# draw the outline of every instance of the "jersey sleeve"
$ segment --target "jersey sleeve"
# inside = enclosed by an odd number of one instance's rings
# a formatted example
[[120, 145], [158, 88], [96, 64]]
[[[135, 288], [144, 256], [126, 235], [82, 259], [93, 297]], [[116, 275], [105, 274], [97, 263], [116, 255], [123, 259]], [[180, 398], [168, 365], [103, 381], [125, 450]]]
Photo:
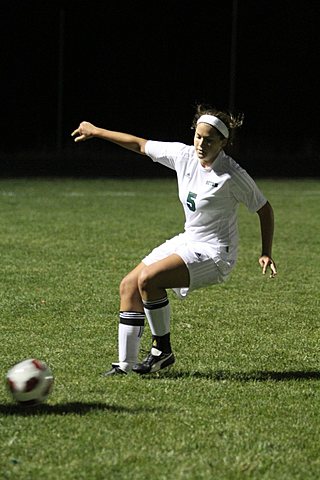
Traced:
[[238, 202], [244, 203], [250, 212], [255, 213], [266, 204], [267, 200], [266, 198], [250, 175], [239, 165], [235, 161], [232, 169], [233, 193]]
[[184, 151], [188, 152], [188, 146], [178, 142], [165, 142], [148, 140], [145, 146], [145, 151], [146, 155], [150, 157], [154, 162], [157, 162], [171, 169], [176, 170], [176, 163], [184, 157]]

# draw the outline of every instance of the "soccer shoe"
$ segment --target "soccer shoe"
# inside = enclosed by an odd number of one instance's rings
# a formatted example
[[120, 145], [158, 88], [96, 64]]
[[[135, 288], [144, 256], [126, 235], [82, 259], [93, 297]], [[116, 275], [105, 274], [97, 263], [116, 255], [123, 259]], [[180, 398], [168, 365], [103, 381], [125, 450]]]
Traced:
[[128, 373], [126, 372], [120, 368], [118, 364], [112, 364], [112, 368], [109, 370], [103, 373], [102, 376], [104, 377], [118, 375], [125, 375]]
[[147, 356], [142, 362], [137, 364], [133, 366], [132, 370], [137, 373], [140, 374], [154, 373], [162, 369], [170, 367], [175, 361], [174, 353], [164, 353], [153, 347], [150, 352]]

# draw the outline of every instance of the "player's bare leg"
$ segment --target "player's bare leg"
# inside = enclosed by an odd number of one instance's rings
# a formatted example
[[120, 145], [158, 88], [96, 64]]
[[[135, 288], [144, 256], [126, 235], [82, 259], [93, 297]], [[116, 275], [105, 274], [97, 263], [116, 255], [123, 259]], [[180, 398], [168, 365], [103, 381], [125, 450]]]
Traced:
[[164, 259], [147, 266], [139, 265], [139, 269], [140, 271], [138, 281], [138, 285], [142, 300], [147, 301], [157, 300], [165, 295], [168, 288], [187, 287], [189, 286], [190, 278], [188, 269], [185, 263], [180, 256], [176, 254], [173, 254]]
[[188, 269], [183, 260], [177, 254], [173, 254], [166, 258], [142, 269], [139, 275], [138, 284], [140, 293], [152, 335], [152, 347], [147, 357], [140, 363], [134, 366], [133, 370], [140, 374], [151, 373], [170, 366], [174, 363], [175, 359], [171, 349], [170, 336], [170, 306], [166, 290], [167, 288], [188, 287], [190, 281]]
[[143, 305], [138, 285], [138, 280], [141, 272], [146, 266], [142, 263], [141, 263], [136, 267], [123, 278], [120, 284], [120, 311], [134, 311], [143, 312]]

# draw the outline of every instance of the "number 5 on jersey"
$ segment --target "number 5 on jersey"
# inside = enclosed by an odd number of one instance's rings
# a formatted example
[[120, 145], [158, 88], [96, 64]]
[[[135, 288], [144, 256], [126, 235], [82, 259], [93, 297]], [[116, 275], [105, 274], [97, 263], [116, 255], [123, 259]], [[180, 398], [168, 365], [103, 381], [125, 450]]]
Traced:
[[196, 193], [190, 192], [189, 193], [187, 199], [187, 205], [190, 210], [194, 212], [196, 209], [195, 198], [196, 200], [197, 195]]

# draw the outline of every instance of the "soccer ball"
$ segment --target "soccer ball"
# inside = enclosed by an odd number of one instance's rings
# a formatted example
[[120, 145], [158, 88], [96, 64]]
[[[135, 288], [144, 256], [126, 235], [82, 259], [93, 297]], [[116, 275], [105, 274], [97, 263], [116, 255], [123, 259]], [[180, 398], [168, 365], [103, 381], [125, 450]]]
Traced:
[[54, 380], [53, 374], [47, 364], [40, 360], [31, 358], [22, 361], [14, 365], [7, 373], [7, 386], [14, 400], [18, 403], [26, 406], [39, 404], [46, 401], [52, 389]]

